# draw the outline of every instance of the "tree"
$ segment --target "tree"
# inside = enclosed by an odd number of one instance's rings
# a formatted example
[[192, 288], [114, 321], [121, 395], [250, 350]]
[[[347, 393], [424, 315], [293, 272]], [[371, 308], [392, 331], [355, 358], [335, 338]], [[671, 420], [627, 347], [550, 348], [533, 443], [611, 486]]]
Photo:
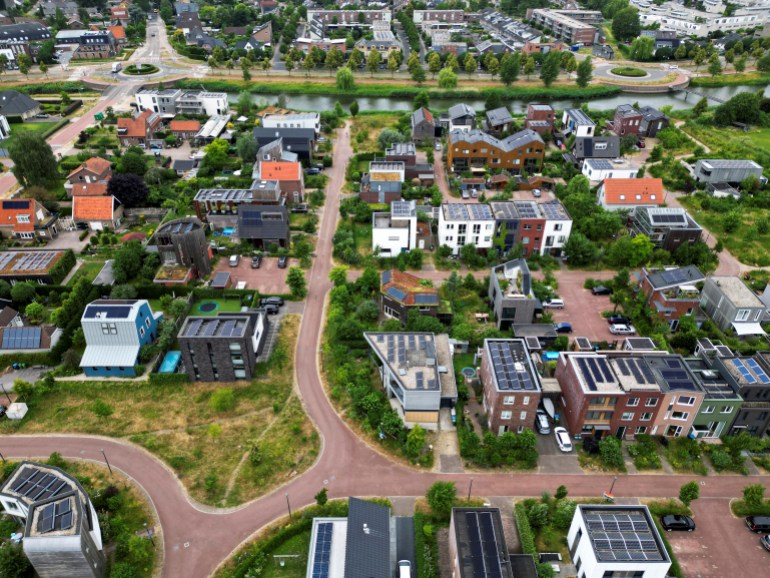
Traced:
[[674, 57], [678, 60], [682, 60], [686, 58], [687, 54], [687, 50], [686, 46], [684, 42], [682, 42], [677, 48], [674, 52]]
[[494, 56], [490, 57], [486, 64], [488, 71], [493, 78], [500, 72], [500, 63], [498, 59]]
[[300, 299], [304, 298], [307, 294], [307, 287], [305, 277], [303, 271], [297, 267], [291, 267], [288, 273], [286, 282], [290, 289], [293, 297]]
[[438, 481], [430, 486], [426, 494], [427, 501], [434, 515], [438, 518], [444, 520], [449, 518], [457, 496], [457, 490], [454, 482]]
[[406, 64], [407, 68], [411, 73], [417, 68], [421, 68], [421, 65], [418, 53], [412, 52], [408, 58]]
[[708, 100], [706, 97], [702, 97], [696, 104], [693, 108], [692, 111], [694, 118], [698, 118], [708, 110]]
[[679, 492], [679, 498], [682, 503], [689, 508], [690, 504], [695, 500], [699, 498], [699, 485], [697, 481], [692, 481], [682, 485]]
[[464, 64], [464, 69], [466, 73], [470, 76], [477, 70], [478, 65], [476, 60], [469, 52], [465, 59]]
[[631, 48], [631, 58], [636, 61], [644, 62], [652, 60], [655, 50], [655, 42], [653, 38], [648, 36], [641, 36], [633, 40]]
[[565, 485], [560, 485], [557, 489], [557, 490], [554, 496], [557, 500], [560, 500], [566, 498], [568, 494], [568, 491]]
[[133, 174], [141, 177], [145, 175], [147, 171], [147, 157], [141, 149], [137, 147], [129, 147], [120, 158], [118, 165], [118, 172], [122, 174]]
[[430, 98], [429, 94], [427, 90], [419, 90], [415, 96], [413, 102], [413, 110], [416, 110], [422, 107], [429, 108]]
[[757, 510], [763, 506], [765, 487], [761, 484], [752, 484], [743, 488], [743, 499], [748, 507], [753, 510]]
[[138, 292], [135, 286], [131, 284], [124, 284], [120, 285], [115, 285], [110, 293], [110, 299], [134, 299], [138, 296]]
[[57, 163], [51, 148], [39, 132], [20, 132], [14, 133], [14, 137], [8, 147], [9, 155], [14, 164], [12, 171], [19, 182], [25, 187], [38, 186], [46, 188], [55, 188], [59, 178]]
[[576, 84], [582, 88], [586, 87], [592, 79], [592, 73], [593, 69], [592, 64], [592, 60], [590, 55], [578, 64], [577, 69]]
[[388, 56], [387, 63], [387, 67], [393, 77], [395, 73], [398, 69], [400, 65], [398, 59], [395, 54], [396, 53], [392, 53]]
[[711, 57], [709, 61], [708, 72], [713, 76], [719, 75], [723, 71], [722, 67], [721, 62], [718, 55], [714, 53]]
[[243, 58], [241, 68], [242, 66], [242, 74], [243, 80], [247, 82], [251, 80], [251, 76], [249, 68], [249, 60], [245, 58]]
[[13, 285], [11, 289], [11, 298], [14, 304], [22, 306], [31, 302], [34, 298], [36, 294], [36, 290], [35, 285], [30, 282], [20, 282]]
[[403, 134], [396, 129], [388, 127], [388, 128], [383, 129], [378, 137], [378, 145], [380, 149], [385, 150], [395, 143], [401, 143], [405, 141]]
[[309, 72], [315, 67], [316, 63], [312, 52], [308, 52], [304, 59], [302, 63], [302, 68], [305, 70], [306, 76], [309, 76]]
[[124, 207], [129, 208], [137, 207], [143, 205], [149, 194], [149, 190], [144, 180], [140, 177], [136, 175], [128, 173], [115, 175], [108, 181], [107, 193], [116, 197]]
[[734, 66], [735, 70], [740, 73], [744, 71], [747, 65], [747, 58], [748, 57], [744, 56], [739, 59], [735, 61]]
[[207, 166], [214, 170], [222, 170], [227, 163], [229, 150], [229, 144], [224, 139], [218, 138], [213, 140], [210, 144], [205, 147], [205, 154], [204, 161]]
[[359, 111], [359, 105], [357, 101], [358, 100], [353, 100], [350, 105], [349, 108], [350, 113], [352, 117], [356, 117]]
[[348, 66], [352, 69], [356, 68], [362, 64], [364, 59], [363, 53], [358, 49], [354, 48], [351, 52], [348, 58]]
[[503, 56], [500, 63], [500, 77], [502, 82], [508, 86], [517, 80], [520, 70], [520, 56], [518, 52], [512, 54], [508, 53]]
[[770, 54], [768, 54], [757, 60], [756, 64], [757, 70], [764, 72], [770, 71]]
[[295, 61], [290, 56], [286, 56], [284, 60], [284, 65], [286, 69], [290, 76], [292, 71], [295, 67]]
[[338, 69], [342, 64], [344, 60], [344, 56], [342, 52], [339, 48], [334, 47], [328, 54], [326, 58], [326, 65], [330, 71]]
[[45, 306], [37, 302], [33, 302], [26, 306], [24, 311], [25, 315], [34, 323], [41, 322], [45, 315], [46, 310]]
[[7, 578], [28, 578], [34, 574], [31, 564], [23, 550], [22, 546], [8, 542], [0, 546], [0, 576]]
[[654, 249], [654, 244], [646, 235], [640, 234], [632, 238], [628, 235], [624, 235], [618, 239], [612, 244], [607, 252], [607, 261], [615, 266], [619, 267], [623, 266], [636, 267], [640, 266], [648, 262], [652, 256]]
[[638, 37], [641, 31], [641, 26], [638, 12], [636, 8], [629, 7], [617, 12], [612, 20], [612, 33], [616, 40], [621, 41], [627, 41]]
[[418, 423], [408, 432], [404, 450], [405, 454], [412, 460], [416, 460], [425, 447], [427, 436], [426, 432]]
[[47, 75], [48, 69], [49, 71], [49, 66], [45, 62], [41, 62], [39, 66], [40, 71], [44, 74], [46, 78], [48, 78]]
[[247, 91], [242, 91], [239, 95], [236, 105], [237, 110], [239, 115], [248, 116], [250, 113], [254, 104], [252, 99], [252, 95]]
[[433, 78], [435, 78], [436, 74], [442, 69], [442, 65], [440, 55], [435, 51], [428, 54], [428, 68]]
[[706, 58], [706, 53], [702, 48], [698, 47], [695, 51], [694, 55], [692, 57], [693, 61], [696, 65], [696, 72], [700, 66], [705, 62]]
[[337, 265], [330, 270], [329, 277], [330, 281], [332, 281], [333, 285], [336, 287], [342, 286], [346, 284], [347, 280], [348, 267], [344, 265]]
[[253, 134], [250, 130], [239, 137], [236, 143], [236, 149], [241, 160], [245, 163], [254, 163], [256, 159], [257, 149], [257, 144]]
[[569, 258], [569, 263], [578, 266], [583, 266], [595, 263], [598, 255], [598, 247], [582, 233], [577, 231], [572, 231], [568, 240], [564, 248], [565, 253]]
[[426, 74], [424, 69], [420, 66], [413, 68], [410, 72], [411, 79], [419, 84], [420, 84], [426, 80]]
[[541, 68], [540, 77], [546, 87], [550, 87], [557, 78], [559, 73], [561, 58], [559, 52], [553, 51], [547, 54]]
[[524, 66], [524, 72], [527, 76], [527, 80], [529, 80], [531, 75], [535, 70], [535, 62], [533, 58], [527, 58], [525, 63]]
[[351, 91], [355, 90], [355, 81], [352, 70], [346, 66], [339, 69], [336, 74], [336, 85], [337, 89], [347, 91]]
[[382, 61], [382, 56], [378, 50], [371, 50], [367, 56], [366, 63], [366, 67], [369, 72], [371, 77], [378, 70]]
[[326, 505], [328, 501], [328, 491], [326, 487], [324, 487], [314, 496], [315, 502], [316, 500], [317, 505], [322, 506]]
[[438, 84], [439, 88], [446, 89], [452, 89], [456, 87], [458, 82], [457, 75], [453, 72], [451, 68], [444, 68], [439, 72], [438, 79]]
[[121, 246], [114, 254], [113, 270], [115, 281], [119, 284], [125, 284], [135, 279], [141, 270], [145, 254], [142, 244], [138, 241], [129, 241]]

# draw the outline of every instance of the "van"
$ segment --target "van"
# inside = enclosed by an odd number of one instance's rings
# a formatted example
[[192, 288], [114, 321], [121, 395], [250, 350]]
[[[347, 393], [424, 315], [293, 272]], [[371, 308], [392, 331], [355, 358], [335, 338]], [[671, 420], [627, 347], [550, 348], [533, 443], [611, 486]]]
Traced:
[[411, 578], [411, 565], [410, 561], [406, 560], [402, 560], [398, 562], [399, 572], [399, 578]]
[[122, 64], [118, 62], [112, 64], [112, 72], [115, 73], [120, 72], [118, 71], [122, 70]]
[[748, 516], [744, 519], [747, 526], [752, 532], [759, 533], [770, 533], [770, 516]]

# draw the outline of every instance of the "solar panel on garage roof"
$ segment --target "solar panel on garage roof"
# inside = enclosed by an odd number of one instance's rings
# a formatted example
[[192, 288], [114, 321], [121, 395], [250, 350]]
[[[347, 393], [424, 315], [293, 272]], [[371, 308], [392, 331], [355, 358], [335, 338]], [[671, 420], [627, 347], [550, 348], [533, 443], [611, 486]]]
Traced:
[[40, 346], [42, 331], [40, 327], [8, 327], [3, 330], [2, 345], [2, 349], [11, 349], [15, 350], [24, 349], [38, 349]]

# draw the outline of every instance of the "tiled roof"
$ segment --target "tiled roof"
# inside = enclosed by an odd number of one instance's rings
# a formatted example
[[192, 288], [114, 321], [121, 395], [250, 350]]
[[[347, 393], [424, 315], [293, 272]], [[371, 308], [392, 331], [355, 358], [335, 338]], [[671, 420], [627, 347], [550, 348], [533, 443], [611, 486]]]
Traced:
[[498, 139], [480, 130], [477, 129], [465, 132], [458, 130], [452, 131], [449, 135], [449, 140], [450, 144], [461, 142], [465, 142], [471, 144], [478, 142], [483, 142], [507, 152], [520, 148], [532, 142], [544, 142], [538, 133], [530, 129], [525, 129], [503, 139]]
[[169, 124], [170, 131], [175, 132], [197, 132], [200, 130], [201, 126], [200, 122], [196, 120], [172, 120]]
[[[626, 179], [605, 179], [603, 185], [606, 205], [632, 205], [647, 204], [662, 205], [664, 202], [663, 180], [659, 178], [630, 178]], [[651, 195], [655, 195], [654, 200]], [[638, 194], [641, 198], [637, 198]]]
[[74, 185], [71, 191], [71, 196], [103, 196], [107, 194], [108, 183], [104, 180], [99, 182], [89, 183], [79, 183]]
[[160, 120], [156, 113], [149, 110], [145, 110], [135, 118], [118, 118], [118, 129], [126, 129], [126, 133], [118, 134], [122, 137], [146, 137], [148, 125], [153, 126], [156, 122]]
[[76, 174], [81, 170], [85, 168], [97, 174], [102, 174], [111, 169], [111, 162], [101, 157], [91, 157], [78, 167], [69, 173], [68, 178]]
[[119, 25], [109, 26], [108, 29], [113, 35], [116, 40], [121, 40], [126, 38], [126, 33], [124, 27]]
[[112, 221], [114, 212], [114, 205], [118, 203], [114, 196], [75, 196], [73, 199], [73, 219], [79, 221]]
[[424, 120], [431, 124], [435, 124], [435, 122], [432, 113], [426, 108], [422, 107], [413, 112], [413, 120], [416, 124]]
[[[11, 226], [15, 232], [34, 232], [35, 217], [34, 212], [35, 202], [30, 199], [14, 199], [12, 200], [3, 200], [0, 204], [0, 226]], [[22, 216], [24, 215], [28, 216], [28, 222], [19, 222], [16, 216]]]
[[261, 178], [266, 180], [287, 181], [299, 180], [300, 176], [301, 166], [299, 162], [287, 162], [267, 161], [261, 163]]
[[[400, 302], [405, 305], [438, 305], [438, 292], [437, 288], [425, 286], [420, 283], [421, 279], [408, 273], [402, 272], [396, 269], [392, 269], [381, 274], [381, 292]], [[416, 295], [423, 295], [424, 297], [417, 298]]]

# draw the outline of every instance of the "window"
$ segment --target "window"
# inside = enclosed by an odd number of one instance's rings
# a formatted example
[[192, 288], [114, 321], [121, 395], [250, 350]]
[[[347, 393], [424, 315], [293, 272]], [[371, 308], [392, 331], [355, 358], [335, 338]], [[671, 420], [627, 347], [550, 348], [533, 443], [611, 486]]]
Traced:
[[631, 421], [633, 420], [635, 415], [634, 412], [624, 412], [622, 415], [622, 421]]
[[149, 328], [151, 326], [151, 322], [149, 317], [145, 319], [145, 323], [147, 328]]
[[749, 309], [739, 309], [736, 315], [735, 321], [746, 321], [749, 319], [750, 311]]
[[679, 420], [686, 420], [690, 417], [688, 412], [684, 412], [674, 411], [672, 414], [672, 419]]
[[653, 414], [650, 412], [645, 412], [641, 414], [641, 416], [640, 420], [643, 421], [650, 421], [652, 418]]
[[115, 323], [102, 323], [101, 326], [102, 333], [105, 335], [117, 335], [117, 327]]
[[16, 218], [18, 223], [29, 223], [30, 221], [30, 216], [28, 215], [22, 215], [20, 214], [16, 216]]
[[693, 406], [695, 402], [695, 398], [694, 397], [686, 396], [680, 396], [678, 399], [677, 403], [680, 405]]
[[142, 337], [142, 339], [145, 335], [145, 329], [142, 327], [139, 328], [140, 337]]
[[502, 411], [500, 415], [500, 418], [503, 420], [510, 420], [512, 417], [512, 412], [510, 411]]
[[658, 399], [656, 398], [650, 398], [646, 400], [645, 406], [648, 407], [656, 407], [658, 404]]
[[722, 414], [731, 414], [733, 411], [734, 407], [732, 406], [725, 406], [724, 408], [723, 406], [720, 412]]
[[515, 396], [505, 396], [503, 400], [503, 404], [506, 405], [513, 405], [515, 402]]
[[626, 405], [629, 407], [635, 407], [639, 405], [640, 398], [636, 397], [632, 397], [634, 398], [629, 398]]
[[526, 411], [522, 411], [520, 414], [520, 420], [522, 421], [526, 420], [527, 416], [527, 412]]
[[709, 414], [714, 413], [714, 406], [705, 406], [703, 410], [704, 415], [705, 414]]
[[529, 405], [530, 400], [530, 396], [524, 396], [523, 401], [523, 405]]
[[646, 433], [647, 429], [647, 427], [645, 426], [639, 426], [635, 428], [635, 435], [644, 434]]

